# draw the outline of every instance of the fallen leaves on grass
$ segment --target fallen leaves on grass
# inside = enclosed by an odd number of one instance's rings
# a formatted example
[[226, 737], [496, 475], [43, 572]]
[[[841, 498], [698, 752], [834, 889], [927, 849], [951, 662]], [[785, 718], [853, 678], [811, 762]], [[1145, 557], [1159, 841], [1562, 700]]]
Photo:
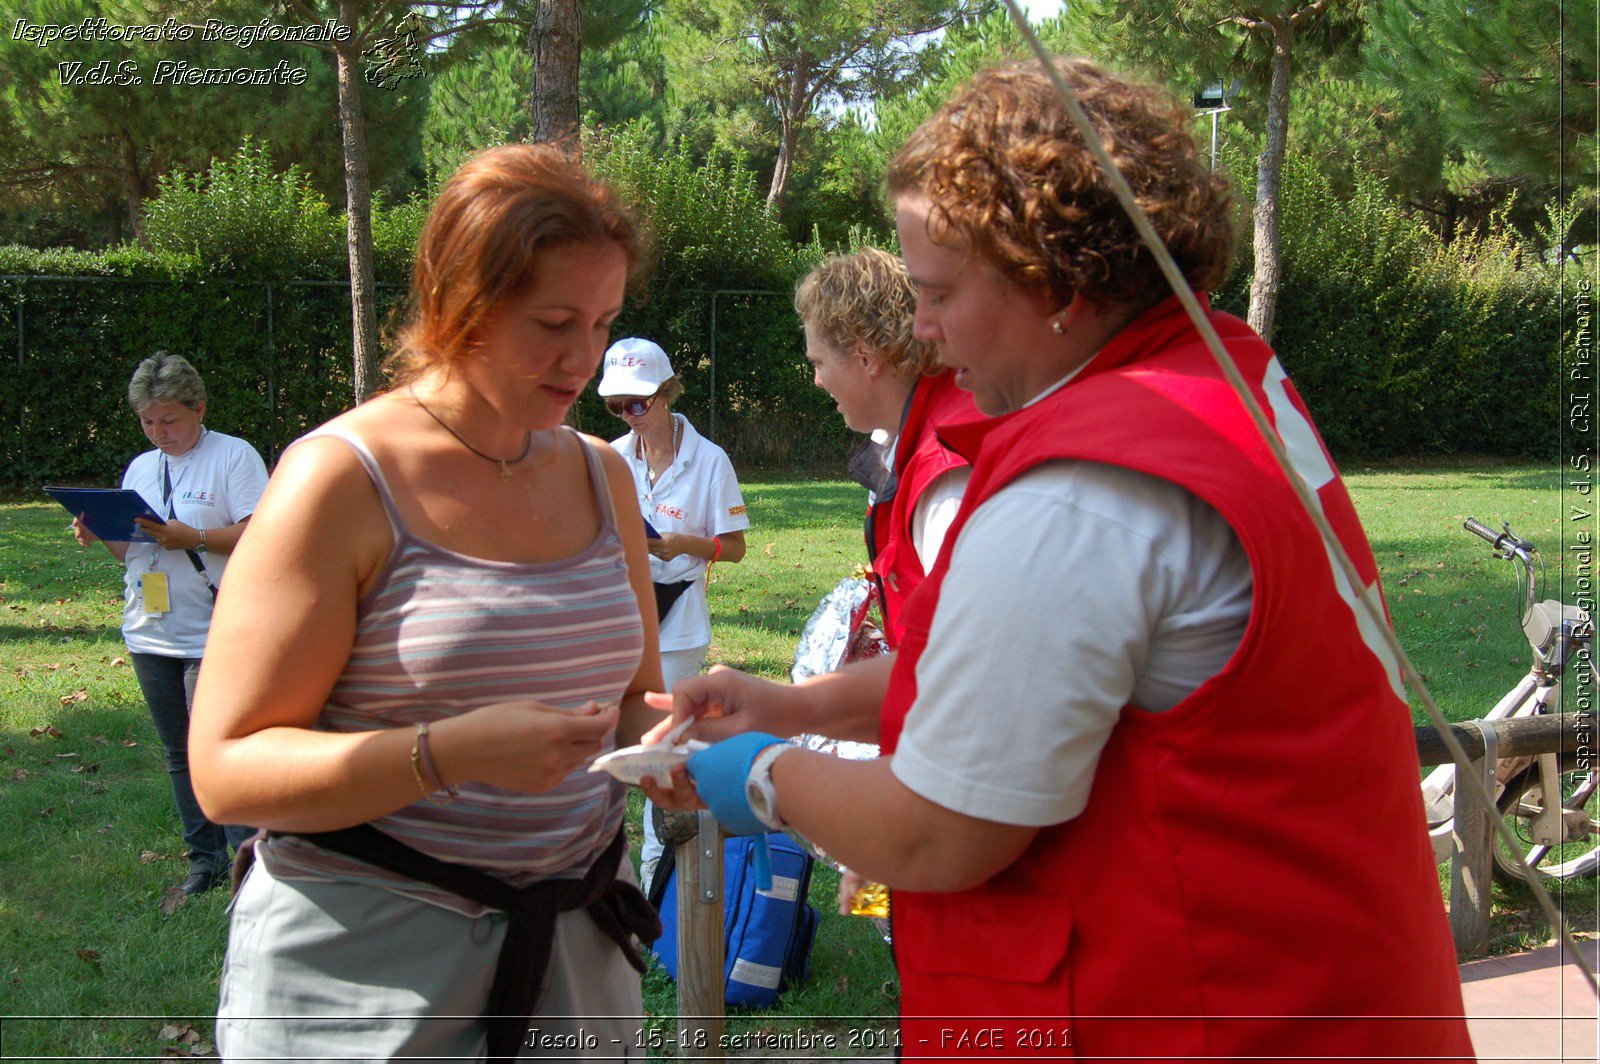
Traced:
[[64, 734], [59, 730], [53, 726], [48, 725], [43, 727], [38, 727], [30, 729], [29, 735], [36, 738], [41, 736], [45, 736], [51, 738], [63, 738]]
[[71, 770], [73, 774], [94, 774], [98, 772], [100, 767], [99, 763], [85, 763], [75, 767]]
[[214, 1046], [204, 1040], [203, 1035], [190, 1024], [164, 1024], [160, 1031], [159, 1040], [164, 1043], [160, 1055], [164, 1057], [191, 1058], [216, 1056]]
[[127, 748], [133, 748], [140, 745], [137, 741], [125, 738], [122, 742], [122, 745]]
[[188, 902], [191, 896], [185, 893], [180, 885], [175, 885], [167, 888], [163, 893], [160, 902], [160, 908], [163, 915], [170, 916], [179, 908]]
[[117, 667], [125, 667], [127, 663], [126, 659], [120, 656], [113, 659], [110, 663], [110, 667], [116, 668]]
[[79, 959], [86, 964], [97, 974], [101, 974], [100, 951], [87, 948], [78, 948], [76, 952]]
[[19, 768], [11, 772], [10, 779], [17, 782], [25, 782], [29, 777], [30, 773], [24, 769]]
[[164, 1058], [217, 1059], [214, 1047], [209, 1043], [197, 1042], [191, 1050], [176, 1046], [164, 1046], [159, 1055]]
[[764, 552], [767, 556], [771, 557], [775, 556], [774, 549], [776, 546], [776, 541], [769, 543], [764, 547]]
[[67, 705], [84, 702], [88, 697], [87, 688], [80, 688], [71, 694], [60, 698], [61, 704]]

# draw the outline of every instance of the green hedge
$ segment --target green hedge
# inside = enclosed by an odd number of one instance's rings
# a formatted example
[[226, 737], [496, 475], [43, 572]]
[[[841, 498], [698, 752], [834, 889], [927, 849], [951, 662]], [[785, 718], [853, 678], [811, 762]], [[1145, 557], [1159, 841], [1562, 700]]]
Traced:
[[[0, 374], [0, 449], [8, 456], [3, 476], [8, 483], [113, 482], [136, 453], [149, 448], [126, 401], [126, 384], [137, 363], [158, 348], [184, 354], [201, 370], [208, 387], [208, 424], [253, 442], [271, 462], [297, 436], [349, 406], [352, 393], [349, 296], [342, 287], [280, 284], [270, 286], [199, 277], [164, 278], [47, 276], [0, 280], [0, 334], [8, 337], [16, 373]], [[394, 305], [402, 293], [392, 287], [380, 291], [380, 304]], [[16, 255], [0, 254], [1, 273], [16, 273]]]
[[[0, 373], [0, 480], [16, 485], [56, 481], [109, 483], [146, 444], [124, 400], [125, 383], [137, 362], [158, 347], [185, 354], [202, 370], [211, 393], [209, 423], [253, 442], [271, 461], [298, 435], [350, 405], [349, 293], [338, 282], [293, 279], [339, 277], [335, 235], [343, 224], [295, 173], [273, 174], [250, 144], [200, 178], [173, 178], [149, 213], [153, 252], [123, 247], [99, 253], [0, 247], [0, 280], [0, 335], [16, 372]], [[1276, 346], [1335, 454], [1343, 458], [1454, 452], [1551, 457], [1557, 452], [1563, 358], [1574, 346], [1562, 329], [1557, 271], [1533, 263], [1514, 238], [1496, 232], [1443, 247], [1390, 199], [1376, 178], [1361, 180], [1353, 196], [1335, 200], [1314, 166], [1291, 161], [1284, 181], [1283, 228], [1287, 270], [1277, 315]], [[840, 468], [854, 442], [825, 394], [812, 386], [790, 297], [795, 279], [824, 249], [793, 244], [766, 210], [753, 174], [721, 159], [695, 165], [683, 154], [661, 158], [643, 130], [625, 126], [589, 140], [586, 159], [635, 207], [657, 247], [654, 271], [626, 307], [612, 334], [649, 336], [670, 352], [687, 388], [678, 408], [727, 449], [738, 467]], [[425, 202], [375, 206], [381, 320], [394, 320]], [[590, 390], [574, 413], [578, 426], [606, 438], [622, 430]], [[1219, 306], [1244, 314], [1249, 270], [1245, 260], [1216, 297]], [[1238, 198], [1249, 203], [1248, 177]]]
[[[252, 441], [271, 462], [296, 436], [348, 407], [352, 397], [349, 293], [344, 285], [308, 282], [342, 275], [342, 223], [296, 171], [274, 173], [261, 146], [246, 143], [233, 158], [215, 162], [206, 174], [168, 179], [147, 217], [153, 251], [122, 247], [99, 253], [0, 247], [0, 275], [26, 275], [0, 281], [0, 329], [18, 372], [0, 375], [0, 446], [7, 457], [0, 478], [15, 485], [54, 481], [109, 482], [146, 445], [123, 395], [136, 362], [160, 347], [189, 356], [208, 380], [210, 424]], [[820, 251], [795, 247], [766, 212], [752, 173], [717, 159], [696, 167], [684, 156], [663, 160], [646, 152], [643, 131], [625, 127], [590, 140], [587, 158], [594, 170], [614, 183], [641, 218], [656, 247], [655, 265], [613, 329], [613, 336], [649, 336], [670, 352], [687, 388], [678, 407], [728, 449], [738, 466], [841, 466], [853, 442], [826, 396], [812, 386], [790, 297], [795, 278]], [[374, 206], [380, 320], [394, 324], [426, 202]], [[574, 413], [579, 427], [607, 438], [623, 430], [590, 390]]]
[[[1558, 457], [1562, 369], [1574, 350], [1572, 335], [1562, 333], [1560, 273], [1539, 263], [1505, 224], [1485, 234], [1463, 236], [1447, 247], [1396, 202], [1376, 175], [1358, 174], [1354, 195], [1337, 199], [1313, 162], [1289, 159], [1280, 204], [1285, 274], [1277, 310], [1273, 344], [1334, 454], [1343, 458], [1468, 453], [1549, 459]], [[1243, 317], [1248, 304], [1250, 223], [1241, 222], [1242, 254], [1216, 303]], [[1236, 158], [1240, 203], [1252, 201], [1250, 161]]]
[[[0, 330], [16, 372], [0, 373], [0, 451], [7, 456], [0, 476], [6, 483], [111, 482], [146, 443], [126, 402], [126, 383], [137, 363], [157, 348], [182, 353], [202, 371], [208, 387], [208, 424], [253, 442], [271, 463], [293, 439], [350, 406], [352, 395], [349, 296], [344, 286], [285, 283], [260, 284], [197, 276], [161, 278], [90, 274], [0, 278]], [[852, 441], [826, 396], [812, 386], [787, 290], [771, 295], [716, 295], [716, 361], [714, 377], [709, 343], [712, 292], [653, 293], [628, 307], [613, 335], [649, 335], [670, 351], [687, 388], [677, 407], [727, 448], [738, 465], [769, 467], [797, 463], [815, 467], [841, 464]], [[608, 438], [623, 430], [590, 389], [574, 417], [580, 428]], [[393, 320], [405, 291], [392, 283], [379, 289], [380, 317]], [[20, 273], [17, 249], [0, 249], [0, 274]]]

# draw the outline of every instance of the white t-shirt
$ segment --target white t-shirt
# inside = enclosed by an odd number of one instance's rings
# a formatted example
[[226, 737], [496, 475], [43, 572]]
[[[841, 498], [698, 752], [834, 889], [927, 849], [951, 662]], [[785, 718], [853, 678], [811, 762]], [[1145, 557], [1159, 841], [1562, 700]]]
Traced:
[[[652, 486], [649, 481], [649, 470], [636, 434], [630, 432], [611, 443], [628, 463], [633, 476], [641, 514], [660, 532], [712, 537], [749, 528], [747, 510], [730, 460], [720, 447], [701, 436], [682, 414], [673, 415], [680, 436], [676, 459]], [[695, 581], [679, 598], [660, 625], [660, 650], [664, 652], [696, 648], [710, 644], [711, 630], [704, 576], [707, 564], [703, 559], [685, 554], [669, 560], [649, 557], [653, 582], [673, 583], [691, 579]]]
[[[167, 466], [172, 485], [172, 515], [179, 521], [201, 530], [232, 526], [253, 513], [269, 480], [263, 459], [245, 440], [204, 429], [201, 438], [187, 454], [169, 459], [157, 449], [136, 456], [124, 475], [121, 487], [137, 491], [155, 512], [167, 518], [169, 508], [163, 504], [163, 467]], [[130, 542], [125, 561], [124, 636], [130, 651], [173, 657], [200, 658], [204, 651], [213, 605], [209, 590], [184, 550], [164, 550], [153, 542]], [[160, 615], [144, 612], [139, 578], [153, 568], [166, 574], [171, 610]], [[228, 556], [208, 552], [200, 555], [212, 582], [220, 586]]]
[[971, 475], [971, 467], [964, 465], [949, 469], [937, 476], [926, 488], [914, 507], [911, 524], [913, 546], [925, 573], [931, 572], [945, 538], [959, 511], [964, 492]]
[[1056, 461], [1032, 469], [984, 501], [959, 533], [916, 678], [918, 692], [891, 763], [896, 778], [919, 795], [961, 813], [1002, 823], [1043, 827], [1075, 817], [1086, 805], [1099, 755], [1124, 706], [1131, 704], [1153, 711], [1168, 710], [1222, 668], [1241, 642], [1251, 612], [1252, 578], [1247, 557], [1231, 529], [1214, 509], [1173, 483], [1122, 468], [1079, 461]]
[[[963, 495], [971, 474], [970, 466], [962, 465], [945, 470], [926, 486], [913, 511], [911, 521], [913, 547], [925, 573], [930, 572], [948, 531], [959, 511]], [[872, 440], [880, 445], [885, 468], [892, 472], [897, 439], [881, 429], [873, 431]], [[868, 507], [876, 504], [876, 493], [868, 490]]]

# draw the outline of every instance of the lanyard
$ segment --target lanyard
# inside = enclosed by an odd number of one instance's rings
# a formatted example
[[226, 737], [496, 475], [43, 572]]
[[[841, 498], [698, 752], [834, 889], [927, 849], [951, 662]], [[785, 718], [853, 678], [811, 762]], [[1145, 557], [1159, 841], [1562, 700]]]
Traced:
[[162, 504], [166, 511], [165, 518], [170, 521], [175, 519], [175, 510], [172, 502], [173, 488], [170, 476], [170, 466], [167, 457], [163, 452], [160, 459], [162, 479]]
[[[162, 453], [160, 459], [162, 482], [162, 502], [166, 510], [166, 520], [175, 520], [175, 507], [172, 500], [173, 490], [168, 459], [166, 454]], [[211, 579], [203, 561], [195, 550], [186, 549], [185, 553], [196, 571], [203, 579], [214, 603], [217, 596], [217, 588]], [[158, 548], [152, 562], [151, 569], [155, 569], [161, 553]]]

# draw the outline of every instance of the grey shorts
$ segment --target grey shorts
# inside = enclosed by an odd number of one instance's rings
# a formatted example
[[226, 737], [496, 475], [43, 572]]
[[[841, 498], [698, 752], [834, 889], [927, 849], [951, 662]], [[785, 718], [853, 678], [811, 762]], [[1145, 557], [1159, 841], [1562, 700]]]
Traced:
[[[251, 869], [234, 902], [215, 1036], [224, 1060], [478, 1060], [486, 1053], [486, 1031], [482, 1016], [507, 924], [501, 913], [472, 918], [378, 888], [354, 883], [275, 879], [259, 860]], [[639, 977], [616, 946], [582, 910], [558, 915], [550, 967], [523, 1058], [644, 1060], [640, 1034], [643, 1010]], [[618, 876], [634, 881], [630, 862], [624, 860]]]

